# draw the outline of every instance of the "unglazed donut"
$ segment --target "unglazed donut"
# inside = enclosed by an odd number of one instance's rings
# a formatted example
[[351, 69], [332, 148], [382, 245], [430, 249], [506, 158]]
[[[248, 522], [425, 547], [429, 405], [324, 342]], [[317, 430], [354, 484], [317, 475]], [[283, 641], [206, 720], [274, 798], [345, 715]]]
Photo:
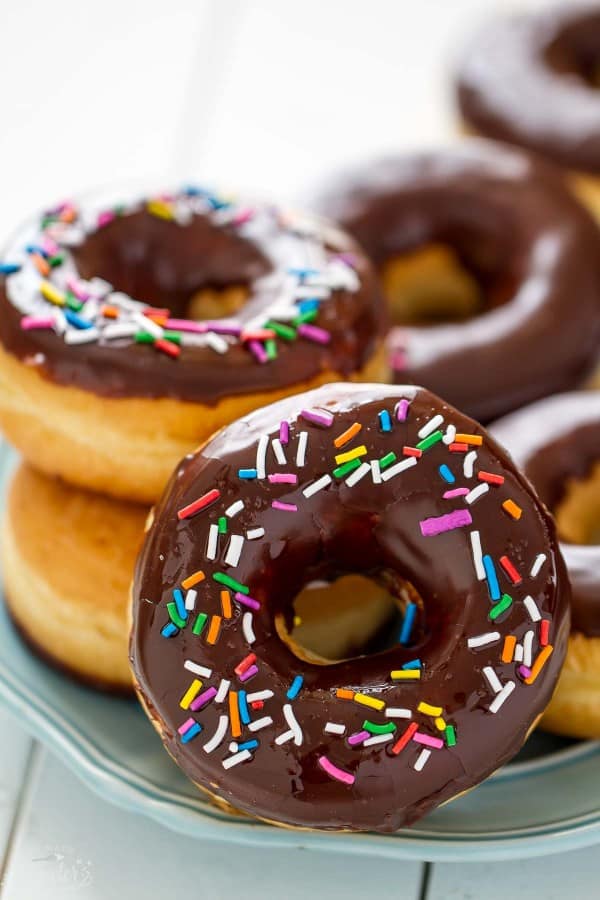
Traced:
[[176, 461], [220, 426], [269, 400], [340, 377], [358, 379], [385, 378], [383, 343], [385, 312], [369, 263], [351, 239], [332, 226], [305, 215], [284, 213], [266, 205], [245, 206], [192, 187], [172, 194], [122, 201], [102, 199], [57, 206], [23, 228], [5, 251], [0, 269], [0, 423], [8, 438], [35, 467], [80, 486], [139, 501], [151, 501], [159, 495]]
[[347, 174], [330, 187], [319, 205], [356, 237], [379, 267], [398, 327], [393, 329], [388, 342], [396, 382], [410, 381], [428, 387], [483, 423], [554, 391], [578, 385], [591, 370], [596, 359], [600, 325], [600, 237], [594, 222], [572, 197], [555, 170], [525, 154], [502, 145], [473, 139], [453, 148], [387, 159]]
[[114, 500], [77, 489], [41, 474], [22, 464], [11, 479], [3, 525], [1, 545], [2, 575], [8, 609], [19, 631], [31, 647], [46, 660], [78, 680], [103, 690], [132, 692], [132, 683], [127, 650], [129, 593], [134, 562], [143, 534], [147, 508]]
[[533, 484], [541, 498], [556, 515], [562, 550], [572, 587], [572, 630], [566, 660], [555, 695], [543, 718], [543, 726], [549, 730], [576, 737], [600, 738], [600, 549], [597, 530], [600, 519], [600, 392], [591, 391], [559, 395], [540, 402], [492, 424], [492, 433], [507, 448]]
[[[137, 691], [168, 751], [196, 784], [222, 803], [278, 824], [323, 829], [394, 831], [479, 782], [514, 755], [550, 699], [564, 656], [569, 628], [569, 588], [552, 521], [503, 450], [477, 424], [420, 387], [337, 384], [275, 403], [230, 425], [179, 465], [157, 509], [139, 557], [134, 580], [131, 655]], [[328, 664], [310, 657], [289, 636], [294, 597], [313, 579], [330, 581], [350, 572], [382, 581], [396, 598], [406, 597], [402, 627], [390, 649]], [[523, 649], [523, 662], [515, 662], [515, 647]]]
[[489, 137], [507, 141], [541, 153], [569, 170], [572, 184], [581, 198], [600, 216], [600, 98], [598, 94], [600, 46], [600, 3], [568, 1], [558, 5], [505, 17], [496, 17], [474, 35], [463, 52], [457, 72], [457, 96], [462, 118], [468, 129]]

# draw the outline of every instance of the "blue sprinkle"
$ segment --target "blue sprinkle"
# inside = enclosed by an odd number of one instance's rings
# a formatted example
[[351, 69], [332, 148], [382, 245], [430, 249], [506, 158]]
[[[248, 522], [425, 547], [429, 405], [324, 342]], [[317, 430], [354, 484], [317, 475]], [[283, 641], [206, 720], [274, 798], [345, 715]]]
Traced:
[[257, 469], [253, 468], [246, 468], [244, 469], [239, 469], [238, 474], [239, 478], [249, 480], [256, 479], [258, 474]]
[[184, 599], [182, 591], [179, 589], [173, 589], [173, 598], [176, 604], [178, 613], [181, 619], [187, 620], [188, 616], [188, 612], [185, 607]]
[[247, 704], [247, 696], [246, 691], [240, 690], [238, 694], [238, 702], [241, 722], [245, 725], [248, 725], [251, 720], [250, 715]]
[[196, 722], [185, 733], [181, 738], [183, 744], [187, 743], [199, 734], [202, 730], [202, 726]]
[[486, 575], [490, 597], [494, 602], [500, 599], [501, 593], [495, 568], [492, 558], [489, 554], [483, 555], [483, 563]]
[[254, 739], [238, 744], [238, 751], [248, 750], [252, 750], [258, 747], [259, 743], [257, 739]]
[[420, 659], [414, 659], [414, 660], [407, 662], [400, 667], [404, 670], [408, 670], [421, 669], [422, 667], [422, 663]]
[[286, 694], [288, 700], [292, 700], [296, 698], [303, 684], [303, 676], [299, 675], [294, 677], [291, 685]]
[[48, 258], [48, 253], [39, 246], [34, 244], [28, 244], [26, 247], [26, 252], [30, 254], [38, 254], [45, 258]]
[[89, 328], [93, 327], [93, 323], [79, 316], [71, 310], [65, 309], [63, 314], [68, 322], [75, 327], [81, 330], [89, 329]]
[[16, 263], [0, 263], [0, 274], [7, 275], [13, 274], [21, 270], [21, 265]]
[[390, 415], [387, 410], [383, 410], [378, 413], [379, 422], [382, 432], [390, 432], [392, 429], [392, 424]]
[[296, 304], [301, 314], [302, 313], [311, 312], [319, 309], [320, 303], [321, 301], [318, 299], [303, 299], [299, 301]]
[[179, 630], [175, 624], [170, 622], [165, 625], [161, 631], [161, 635], [166, 638], [172, 637], [179, 633]]
[[318, 270], [311, 268], [291, 267], [287, 270], [289, 275], [294, 275], [299, 278], [305, 278], [312, 275], [317, 275], [319, 274]]
[[456, 480], [454, 475], [450, 469], [447, 464], [441, 464], [439, 468], [440, 475], [447, 483], [451, 484], [455, 482]]
[[414, 602], [409, 602], [406, 607], [405, 614], [400, 634], [399, 641], [402, 645], [408, 644], [412, 631], [413, 626], [417, 611], [417, 606]]

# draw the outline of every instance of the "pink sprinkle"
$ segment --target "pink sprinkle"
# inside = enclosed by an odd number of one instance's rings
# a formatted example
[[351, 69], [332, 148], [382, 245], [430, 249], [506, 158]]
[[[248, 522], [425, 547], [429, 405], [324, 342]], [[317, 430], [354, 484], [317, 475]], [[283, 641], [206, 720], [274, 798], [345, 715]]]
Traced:
[[260, 603], [251, 597], [244, 594], [240, 592], [235, 592], [234, 598], [241, 604], [250, 608], [254, 610], [260, 610]]
[[98, 214], [97, 221], [97, 227], [101, 228], [107, 225], [115, 219], [115, 213], [109, 209]]
[[250, 679], [258, 673], [258, 668], [254, 663], [240, 675], [239, 674], [239, 678], [240, 682], [245, 682]]
[[273, 474], [269, 474], [268, 478], [269, 482], [275, 484], [280, 483], [297, 484], [298, 478], [296, 474], [292, 473], [277, 473]]
[[336, 258], [354, 270], [356, 267], [356, 256], [354, 253], [345, 251], [336, 255]]
[[71, 276], [66, 279], [66, 285], [68, 289], [72, 292], [79, 301], [84, 302], [88, 300], [91, 295], [83, 289], [77, 279]]
[[295, 504], [281, 502], [281, 501], [276, 500], [272, 502], [272, 508], [284, 511], [296, 512], [298, 508]]
[[41, 245], [44, 252], [50, 256], [54, 256], [59, 253], [59, 247], [57, 243], [51, 238], [44, 234], [41, 241]]
[[348, 737], [348, 745], [354, 746], [362, 743], [370, 736], [368, 732], [364, 730], [353, 734]]
[[444, 741], [439, 738], [431, 736], [427, 734], [423, 733], [417, 731], [413, 736], [413, 740], [418, 743], [423, 745], [437, 749], [441, 749], [444, 745]]
[[260, 342], [255, 340], [248, 341], [248, 347], [259, 363], [263, 364], [268, 361], [268, 356], [263, 346]]
[[194, 320], [180, 319], [167, 319], [166, 326], [169, 329], [195, 333], [205, 333], [209, 330], [206, 323], [193, 321]]
[[442, 516], [429, 518], [420, 522], [420, 529], [423, 536], [435, 536], [454, 529], [472, 524], [472, 516], [468, 509], [462, 509]]
[[212, 700], [217, 693], [217, 689], [214, 687], [210, 687], [195, 698], [190, 705], [190, 708], [194, 711], [200, 710]]
[[408, 414], [410, 404], [407, 399], [401, 399], [398, 403], [396, 407], [396, 415], [397, 421], [402, 422], [406, 421]]
[[287, 420], [283, 420], [280, 424], [279, 435], [280, 442], [284, 445], [288, 444], [289, 440], [289, 423]]
[[389, 363], [392, 370], [396, 372], [404, 371], [407, 367], [407, 358], [405, 350], [401, 348], [395, 348], [390, 352], [389, 359]]
[[303, 323], [298, 327], [297, 332], [299, 335], [320, 344], [324, 345], [329, 343], [331, 339], [331, 334], [327, 331], [316, 326], [311, 325], [307, 323]]
[[256, 213], [252, 208], [248, 207], [240, 210], [235, 216], [232, 221], [232, 224], [238, 226], [244, 224], [252, 219]]
[[54, 320], [50, 317], [24, 316], [21, 320], [21, 328], [25, 330], [44, 329], [52, 329], [54, 326]]
[[355, 778], [352, 774], [341, 769], [336, 766], [325, 756], [321, 756], [318, 760], [320, 766], [328, 775], [334, 779], [350, 786], [354, 784]]
[[312, 423], [329, 428], [333, 423], [334, 418], [332, 414], [323, 411], [315, 410], [303, 409], [300, 414], [303, 419]]
[[184, 734], [195, 724], [195, 720], [191, 717], [190, 717], [177, 729], [180, 736]]
[[521, 665], [518, 670], [520, 675], [521, 675], [525, 678], [529, 678], [531, 675], [531, 669], [524, 665]]
[[443, 499], [449, 499], [461, 496], [466, 496], [469, 492], [469, 488], [464, 487], [460, 488], [457, 488], [446, 491], [443, 495]]

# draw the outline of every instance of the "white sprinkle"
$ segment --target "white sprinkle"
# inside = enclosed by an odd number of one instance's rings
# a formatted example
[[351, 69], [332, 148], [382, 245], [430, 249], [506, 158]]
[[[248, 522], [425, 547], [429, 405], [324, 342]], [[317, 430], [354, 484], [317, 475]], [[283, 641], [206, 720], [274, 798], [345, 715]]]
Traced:
[[265, 529], [261, 527], [252, 529], [246, 532], [246, 538], [249, 540], [254, 540], [263, 537], [265, 533]]
[[69, 329], [64, 335], [64, 340], [66, 344], [75, 345], [89, 343], [98, 340], [100, 333], [97, 328], [90, 328], [86, 329]]
[[477, 578], [480, 582], [486, 579], [486, 574], [483, 562], [483, 558], [480, 535], [480, 531], [474, 531], [470, 533], [474, 566]]
[[381, 474], [382, 481], [386, 482], [398, 474], [416, 465], [418, 461], [416, 457], [408, 457], [405, 459], [401, 460], [383, 471]]
[[515, 681], [508, 681], [494, 699], [488, 708], [491, 713], [496, 713], [515, 688]]
[[138, 326], [130, 323], [121, 323], [117, 322], [106, 326], [102, 332], [102, 337], [108, 340], [131, 337], [135, 335], [138, 330]]
[[272, 445], [273, 449], [277, 462], [281, 465], [287, 465], [287, 459], [283, 447], [279, 438], [272, 439]]
[[206, 553], [207, 560], [214, 560], [216, 559], [218, 544], [218, 525], [214, 523], [210, 525]]
[[225, 515], [231, 518], [238, 514], [244, 507], [244, 502], [240, 499], [231, 504], [225, 511]]
[[206, 667], [193, 662], [193, 661], [188, 659], [184, 663], [184, 668], [189, 671], [196, 675], [208, 678], [212, 676], [212, 670]]
[[495, 670], [490, 666], [485, 666], [482, 671], [491, 688], [494, 693], [499, 693], [502, 689], [502, 684], [499, 679]]
[[249, 723], [248, 727], [251, 732], [255, 732], [261, 730], [266, 727], [272, 724], [273, 720], [270, 716], [265, 716]]
[[255, 634], [253, 628], [253, 617], [251, 611], [246, 611], [243, 615], [242, 620], [242, 624], [243, 634], [245, 639], [248, 644], [252, 644], [255, 640]]
[[297, 454], [296, 457], [296, 465], [299, 467], [303, 467], [305, 464], [306, 452], [308, 440], [308, 432], [304, 431], [299, 434]]
[[434, 432], [444, 421], [443, 415], [437, 414], [422, 426], [418, 432], [418, 436], [420, 439], [424, 439]]
[[[66, 318], [62, 311], [59, 309], [55, 309], [52, 313], [52, 318], [54, 323], [53, 328], [57, 335], [62, 335], [66, 333], [68, 326]], [[85, 331], [87, 329], [81, 329]], [[78, 331], [77, 329], [74, 330]]]
[[365, 747], [386, 743], [395, 739], [395, 734], [381, 734], [379, 735], [375, 735], [369, 738], [364, 741], [362, 746]]
[[447, 428], [443, 438], [443, 443], [446, 445], [450, 445], [455, 441], [457, 430], [455, 425], [451, 424], [447, 426]]
[[527, 668], [531, 668], [533, 657], [533, 648], [534, 630], [528, 630], [525, 634], [523, 640], [523, 663]]
[[513, 661], [519, 663], [523, 663], [524, 653], [524, 649], [522, 643], [517, 643], [515, 646]]
[[294, 736], [294, 743], [298, 746], [302, 745], [303, 741], [303, 736], [301, 728], [294, 714], [292, 706], [290, 703], [285, 703], [283, 707], [284, 716], [288, 725]]
[[345, 484], [350, 487], [354, 486], [357, 483], [369, 472], [371, 471], [371, 467], [369, 463], [363, 462], [360, 466], [351, 473], [345, 480]]
[[309, 498], [329, 485], [332, 481], [331, 475], [325, 474], [310, 485], [303, 489], [302, 493], [307, 498]]
[[474, 465], [477, 457], [477, 452], [474, 450], [468, 452], [465, 456], [463, 464], [463, 473], [466, 478], [472, 478], [473, 476]]
[[540, 552], [536, 557], [530, 571], [530, 576], [534, 578], [538, 575], [543, 565], [546, 560], [546, 554]]
[[216, 729], [213, 735], [207, 743], [202, 747], [206, 753], [211, 753], [222, 743], [228, 728], [229, 720], [227, 715], [221, 715]]
[[346, 730], [346, 726], [342, 724], [331, 722], [330, 721], [325, 724], [324, 731], [325, 733], [343, 735]]
[[224, 560], [224, 564], [234, 567], [238, 565], [242, 552], [244, 541], [244, 536], [233, 534], [232, 533]]
[[273, 690], [266, 689], [264, 690], [255, 692], [247, 694], [247, 701], [250, 703], [258, 701], [263, 701], [271, 698], [274, 694]]
[[222, 761], [223, 768], [228, 769], [239, 764], [246, 760], [251, 758], [252, 754], [247, 748], [227, 758]]
[[380, 466], [379, 460], [374, 460], [371, 462], [372, 478], [374, 484], [380, 484], [382, 481]]
[[475, 649], [487, 646], [490, 644], [500, 640], [501, 636], [499, 632], [495, 631], [468, 638], [467, 642], [468, 648]]
[[290, 729], [289, 729], [279, 735], [275, 739], [275, 743], [278, 745], [282, 745], [287, 742], [294, 739], [294, 732]]
[[222, 679], [218, 688], [217, 693], [214, 698], [214, 703], [222, 703], [225, 699], [229, 691], [230, 685], [230, 680]]
[[470, 491], [464, 498], [465, 502], [470, 505], [482, 496], [489, 491], [489, 484], [483, 483]]
[[213, 332], [208, 332], [203, 336], [206, 344], [217, 353], [222, 354], [226, 353], [229, 346], [224, 337]]
[[256, 462], [257, 478], [263, 480], [266, 476], [266, 456], [269, 440], [268, 435], [262, 435], [259, 440], [257, 448]]
[[541, 620], [541, 615], [539, 609], [532, 596], [529, 595], [524, 598], [523, 602], [526, 609], [530, 617], [533, 622], [537, 622]]
[[197, 590], [193, 589], [189, 589], [185, 596], [185, 609], [189, 611], [194, 610], [197, 596]]
[[298, 285], [295, 289], [294, 293], [296, 299], [328, 299], [331, 292], [327, 286], [320, 287], [313, 285]]
[[414, 769], [417, 771], [421, 771], [431, 755], [431, 751], [427, 749], [423, 749], [420, 753], [414, 765]]
[[160, 340], [164, 334], [164, 329], [148, 317], [140, 313], [134, 313], [132, 317], [135, 322], [139, 324], [140, 328], [147, 332], [155, 338]]
[[236, 753], [238, 750], [238, 746], [239, 746], [237, 741], [231, 741], [229, 744], [228, 748], [230, 753]]
[[412, 713], [410, 709], [404, 708], [399, 708], [387, 707], [385, 711], [386, 717], [391, 718], [399, 718], [408, 719], [412, 718]]

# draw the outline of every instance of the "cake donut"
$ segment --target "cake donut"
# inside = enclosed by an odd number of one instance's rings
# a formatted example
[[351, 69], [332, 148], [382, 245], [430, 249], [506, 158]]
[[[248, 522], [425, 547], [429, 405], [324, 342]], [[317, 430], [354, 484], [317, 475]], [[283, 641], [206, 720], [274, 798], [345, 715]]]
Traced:
[[[545, 395], [577, 385], [595, 365], [600, 325], [600, 239], [594, 221], [570, 194], [555, 170], [524, 153], [492, 142], [473, 139], [452, 148], [390, 158], [343, 175], [320, 200], [320, 205], [360, 242], [378, 266], [396, 325], [389, 337], [390, 360], [396, 382], [412, 382], [426, 386], [483, 423]], [[573, 309], [573, 297], [577, 297], [577, 314]]]
[[57, 205], [26, 225], [5, 249], [0, 266], [0, 423], [8, 438], [35, 467], [77, 485], [133, 500], [151, 501], [159, 495], [176, 461], [223, 424], [269, 400], [341, 377], [351, 379], [385, 378], [384, 349], [385, 311], [370, 264], [353, 241], [334, 226], [307, 215], [281, 211], [269, 205], [249, 205], [191, 187], [176, 192], [123, 199], [106, 196]]
[[[137, 691], [166, 748], [190, 779], [220, 803], [275, 823], [319, 829], [394, 831], [478, 783], [516, 753], [550, 699], [564, 657], [569, 629], [569, 588], [552, 521], [506, 453], [474, 422], [420, 387], [335, 384], [280, 401], [231, 424], [179, 465], [154, 515], [135, 569], [130, 652]], [[294, 598], [311, 580], [331, 581], [351, 572], [385, 583], [404, 613], [400, 630], [378, 652], [332, 661], [319, 660], [293, 639]]]
[[128, 658], [127, 627], [131, 576], [143, 534], [148, 508], [83, 491], [37, 472], [22, 463], [12, 477], [3, 518], [0, 544], [4, 595], [9, 613], [19, 632], [35, 653], [76, 680], [99, 689], [121, 693], [132, 693], [132, 681]]
[[496, 17], [477, 31], [462, 53], [457, 72], [457, 98], [463, 121], [469, 130], [537, 151], [570, 170], [573, 188], [600, 215], [600, 98], [597, 90], [600, 78], [598, 60], [600, 53], [600, 4], [569, 1], [559, 5], [509, 16]]
[[555, 695], [543, 718], [543, 726], [549, 730], [576, 737], [600, 738], [600, 542], [598, 528], [600, 521], [600, 392], [590, 391], [565, 394], [550, 398], [504, 418], [491, 426], [492, 433], [510, 452], [535, 487], [541, 499], [555, 514], [561, 545], [572, 588], [572, 628], [566, 660]]

